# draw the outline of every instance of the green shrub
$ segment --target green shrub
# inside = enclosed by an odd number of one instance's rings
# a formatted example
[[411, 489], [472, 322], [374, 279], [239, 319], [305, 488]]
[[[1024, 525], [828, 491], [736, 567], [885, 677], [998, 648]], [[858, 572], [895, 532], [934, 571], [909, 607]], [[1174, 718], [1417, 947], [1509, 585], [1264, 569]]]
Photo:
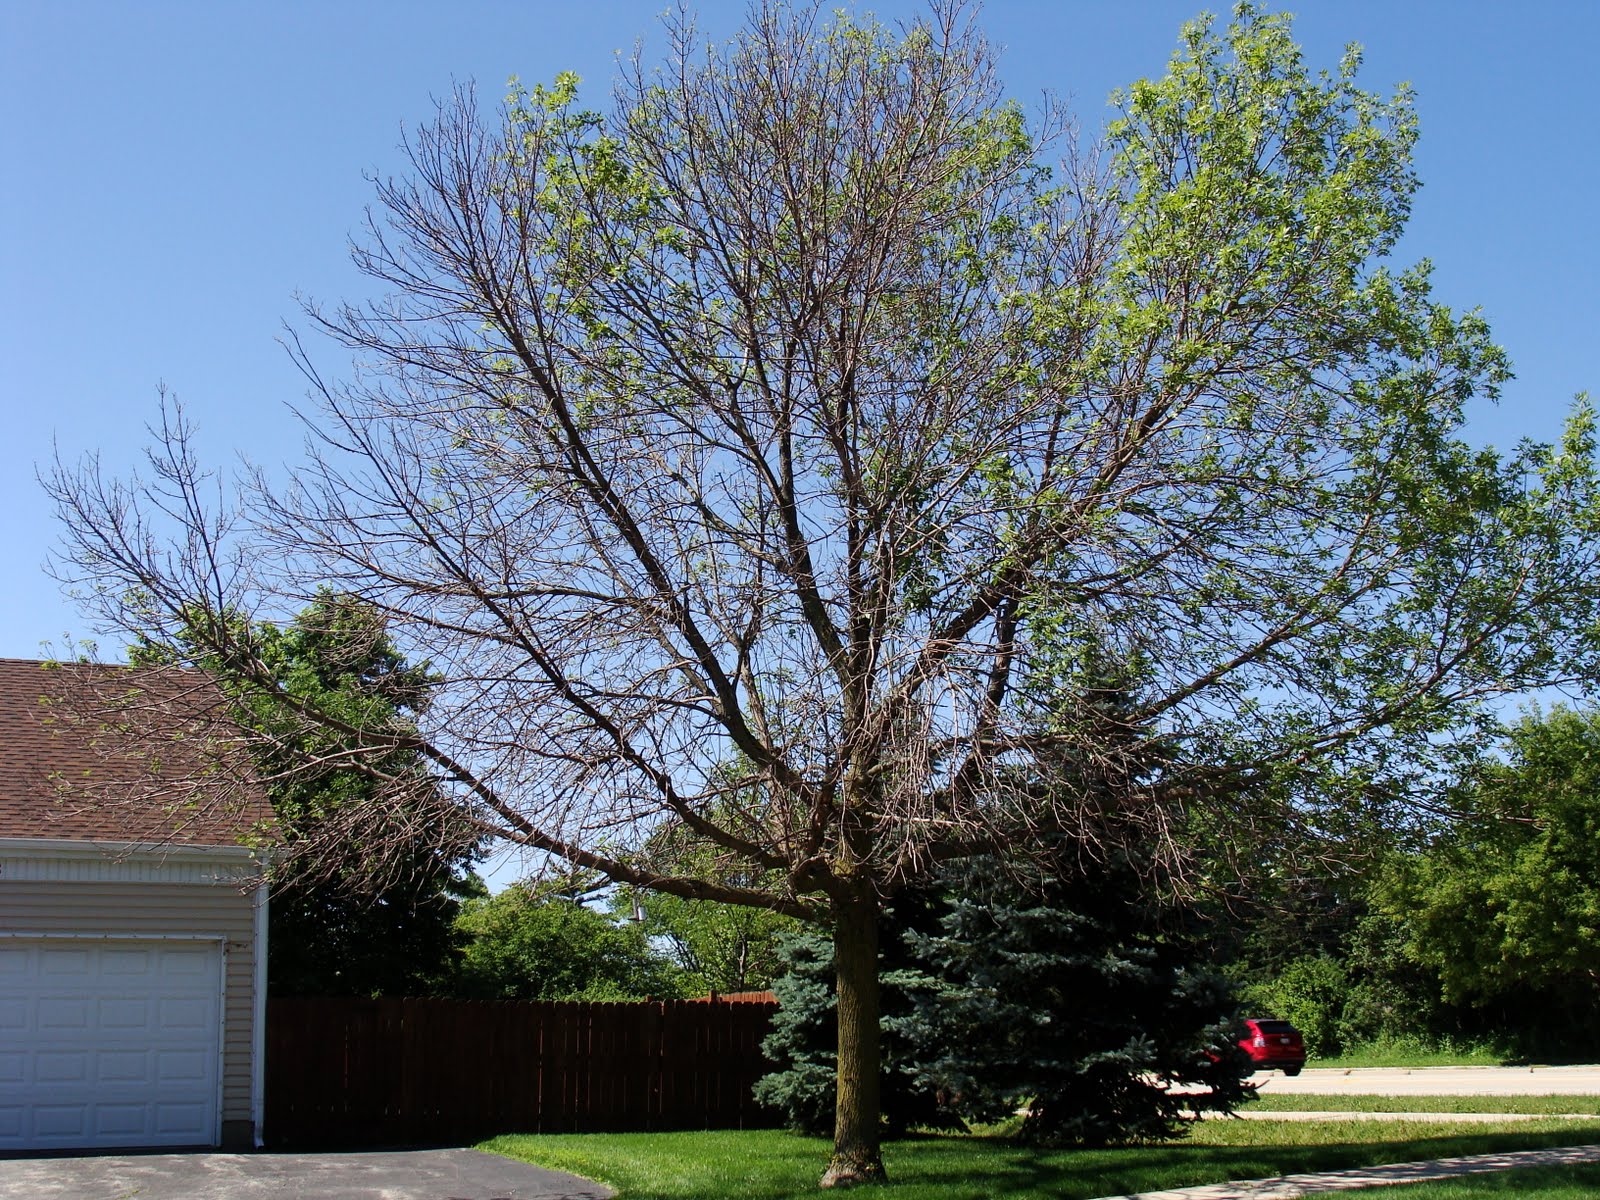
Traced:
[[1247, 993], [1247, 1000], [1256, 1006], [1251, 1015], [1275, 1017], [1289, 1021], [1301, 1031], [1310, 1057], [1334, 1057], [1342, 1050], [1341, 1032], [1344, 1026], [1346, 997], [1349, 991], [1349, 980], [1344, 964], [1326, 953], [1301, 957], [1290, 961], [1273, 981], [1251, 987]]

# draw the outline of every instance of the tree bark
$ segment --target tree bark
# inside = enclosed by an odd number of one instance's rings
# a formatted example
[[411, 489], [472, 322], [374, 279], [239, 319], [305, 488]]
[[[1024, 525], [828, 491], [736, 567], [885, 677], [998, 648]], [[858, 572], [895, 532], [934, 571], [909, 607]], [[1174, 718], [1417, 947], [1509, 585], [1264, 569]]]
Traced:
[[837, 1187], [886, 1181], [881, 1155], [880, 1050], [878, 952], [880, 906], [877, 897], [869, 891], [833, 900], [838, 1032], [836, 1122], [833, 1155], [820, 1186]]

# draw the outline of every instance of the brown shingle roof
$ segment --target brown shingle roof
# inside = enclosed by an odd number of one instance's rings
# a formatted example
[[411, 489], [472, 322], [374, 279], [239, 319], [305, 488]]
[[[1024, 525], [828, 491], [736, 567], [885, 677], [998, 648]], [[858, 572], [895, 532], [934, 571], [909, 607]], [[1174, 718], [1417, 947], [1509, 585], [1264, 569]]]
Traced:
[[178, 845], [229, 845], [255, 840], [272, 825], [270, 804], [249, 771], [248, 760], [219, 690], [208, 676], [192, 670], [42, 662], [0, 658], [0, 837], [59, 838]]

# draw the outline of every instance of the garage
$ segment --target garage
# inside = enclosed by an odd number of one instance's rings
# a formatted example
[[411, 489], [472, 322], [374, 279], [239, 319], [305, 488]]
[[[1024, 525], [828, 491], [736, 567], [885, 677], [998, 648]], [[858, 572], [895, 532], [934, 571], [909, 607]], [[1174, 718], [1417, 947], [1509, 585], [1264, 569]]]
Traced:
[[210, 1145], [218, 1143], [222, 1038], [223, 944], [215, 939], [176, 938], [8, 937], [0, 940], [0, 1151]]
[[[272, 810], [253, 778], [226, 753], [226, 708], [209, 678], [192, 672], [0, 659], [0, 1154], [96, 1149], [260, 1146], [263, 1134], [267, 897], [263, 871]], [[141, 734], [128, 710], [154, 726]]]

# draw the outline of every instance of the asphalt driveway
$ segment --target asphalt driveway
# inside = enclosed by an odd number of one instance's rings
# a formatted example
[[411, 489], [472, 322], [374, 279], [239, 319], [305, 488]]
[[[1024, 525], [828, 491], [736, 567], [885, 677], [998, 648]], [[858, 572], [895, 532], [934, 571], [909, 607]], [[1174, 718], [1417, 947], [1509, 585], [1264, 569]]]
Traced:
[[606, 1200], [613, 1192], [591, 1181], [470, 1149], [446, 1149], [303, 1154], [253, 1154], [197, 1153], [0, 1159], [0, 1196], [45, 1200]]

